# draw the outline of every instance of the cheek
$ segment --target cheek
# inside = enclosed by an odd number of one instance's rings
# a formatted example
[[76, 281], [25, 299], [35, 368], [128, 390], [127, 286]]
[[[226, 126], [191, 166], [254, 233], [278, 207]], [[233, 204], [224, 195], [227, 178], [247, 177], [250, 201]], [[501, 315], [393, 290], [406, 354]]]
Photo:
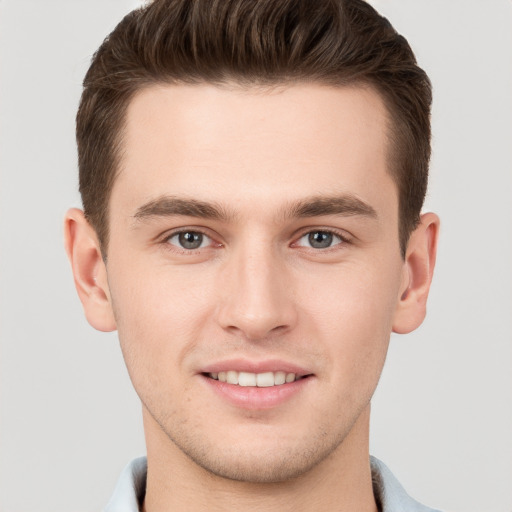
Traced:
[[183, 363], [189, 352], [193, 351], [208, 313], [204, 290], [202, 291], [195, 280], [186, 278], [186, 274], [182, 272], [172, 273], [166, 267], [147, 269], [137, 265], [132, 261], [130, 265], [130, 272], [123, 272], [123, 265], [117, 265], [109, 278], [113, 309], [117, 324], [120, 343], [129, 373], [135, 387], [140, 394], [145, 389], [161, 389], [164, 379], [166, 387], [172, 382], [178, 386], [182, 380]]
[[386, 355], [393, 321], [399, 284], [399, 268], [389, 270], [385, 273], [355, 265], [349, 265], [335, 273], [331, 272], [328, 279], [322, 280], [317, 275], [316, 283], [325, 282], [325, 287], [316, 286], [316, 293], [301, 291], [300, 296], [307, 298], [307, 303], [302, 302], [303, 314], [312, 332], [320, 335], [328, 351], [333, 371], [342, 380], [363, 378], [367, 375], [379, 375]]
[[[175, 335], [171, 339], [178, 333], [186, 333], [196, 325], [191, 319], [200, 317], [206, 310], [205, 287], [205, 281], [198, 272], [188, 271], [183, 268], [175, 269], [164, 264], [157, 264], [148, 269], [146, 264], [138, 264], [132, 261], [124, 265], [117, 265], [115, 271], [109, 280], [114, 310], [120, 331], [124, 330], [129, 337], [133, 338], [135, 333], [143, 334], [144, 343], [156, 343], [158, 339], [158, 334], [166, 336], [171, 333]], [[125, 272], [122, 268], [130, 268]]]

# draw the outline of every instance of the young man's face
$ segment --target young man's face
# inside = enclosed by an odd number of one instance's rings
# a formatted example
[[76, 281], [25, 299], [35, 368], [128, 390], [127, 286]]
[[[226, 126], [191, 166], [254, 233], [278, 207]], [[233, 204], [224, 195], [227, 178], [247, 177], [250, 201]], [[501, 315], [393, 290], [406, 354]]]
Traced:
[[178, 447], [189, 459], [217, 475], [249, 481], [276, 481], [299, 475], [343, 449], [345, 438], [367, 438], [367, 412], [383, 365], [391, 330], [400, 330], [400, 300], [409, 283], [410, 270], [399, 254], [397, 189], [388, 171], [387, 113], [378, 95], [370, 89], [300, 85], [269, 91], [200, 85], [151, 87], [137, 95], [129, 105], [120, 170], [110, 200], [110, 236], [107, 254], [108, 301], [112, 306], [125, 360], [135, 387], [143, 403], [148, 444], [159, 444], [162, 452]]

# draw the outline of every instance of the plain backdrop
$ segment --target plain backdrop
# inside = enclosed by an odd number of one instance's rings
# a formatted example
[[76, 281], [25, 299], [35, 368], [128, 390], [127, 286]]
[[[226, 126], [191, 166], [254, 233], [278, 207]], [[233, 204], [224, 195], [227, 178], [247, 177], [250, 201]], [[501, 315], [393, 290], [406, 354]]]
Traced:
[[[414, 497], [429, 505], [454, 512], [512, 511], [512, 349], [511, 345], [512, 123], [512, 4], [511, 0], [374, 0], [376, 6], [409, 41], [434, 84], [433, 129], [434, 133], [431, 183], [426, 209], [438, 212], [442, 219], [441, 243], [427, 320], [417, 332], [406, 336], [393, 336], [387, 364], [373, 403], [372, 453], [384, 460]], [[139, 4], [134, 0], [0, 0], [0, 165], [0, 305], [1, 339], [0, 510], [4, 512], [82, 512], [103, 509], [124, 464], [145, 451], [138, 399], [131, 387], [114, 334], [97, 333], [85, 322], [62, 246], [62, 218], [68, 206], [78, 206], [74, 119], [83, 77], [93, 52], [124, 14]]]

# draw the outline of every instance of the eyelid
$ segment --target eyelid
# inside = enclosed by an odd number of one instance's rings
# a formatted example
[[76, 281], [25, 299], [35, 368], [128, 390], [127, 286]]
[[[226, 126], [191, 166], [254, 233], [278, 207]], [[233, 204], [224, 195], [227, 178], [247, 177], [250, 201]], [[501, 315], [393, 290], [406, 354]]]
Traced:
[[[191, 253], [207, 249], [210, 247], [221, 247], [223, 244], [217, 241], [215, 236], [211, 232], [210, 230], [196, 226], [181, 226], [181, 227], [172, 229], [157, 237], [157, 242], [167, 247], [172, 246], [174, 250]], [[210, 243], [205, 247], [194, 249], [189, 249], [181, 248], [177, 245], [169, 243], [169, 240], [173, 237], [182, 233], [198, 233], [209, 239]]]
[[[180, 251], [180, 247], [169, 243], [169, 239], [181, 233], [190, 232], [195, 232], [201, 234], [210, 240], [210, 244], [208, 246], [196, 249], [187, 249], [181, 248], [182, 251], [188, 253], [197, 252], [212, 247], [223, 247], [224, 243], [217, 241], [220, 237], [216, 234], [212, 234], [211, 230], [203, 227], [195, 226], [180, 226], [180, 227], [169, 230], [154, 238], [159, 243], [168, 247], [172, 246], [175, 250]], [[324, 250], [332, 249], [339, 245], [352, 244], [354, 236], [345, 230], [331, 227], [317, 226], [307, 226], [299, 229], [293, 236], [293, 240], [290, 245], [292, 247], [307, 247], [298, 245], [299, 240], [305, 236], [313, 232], [323, 232], [330, 233], [340, 238], [340, 242]], [[313, 250], [318, 251], [318, 249]]]
[[340, 244], [336, 244], [329, 248], [333, 248], [337, 245], [344, 244], [351, 244], [354, 237], [351, 234], [344, 230], [339, 229], [330, 227], [316, 226], [309, 226], [304, 228], [301, 228], [293, 238], [293, 243], [292, 241], [291, 246], [297, 246], [298, 241], [307, 235], [313, 232], [322, 232], [329, 233], [338, 237], [342, 240]]
[[[203, 249], [209, 246], [211, 242], [211, 238], [206, 235], [205, 234], [189, 230], [189, 231], [184, 232], [189, 234], [193, 233], [195, 235], [200, 235], [200, 246], [198, 247], [189, 248], [185, 247], [181, 247], [179, 241], [180, 237], [183, 233], [178, 232], [168, 237], [165, 242], [176, 247], [180, 250], [192, 251], [197, 250]], [[174, 243], [173, 239], [177, 239], [177, 243]]]

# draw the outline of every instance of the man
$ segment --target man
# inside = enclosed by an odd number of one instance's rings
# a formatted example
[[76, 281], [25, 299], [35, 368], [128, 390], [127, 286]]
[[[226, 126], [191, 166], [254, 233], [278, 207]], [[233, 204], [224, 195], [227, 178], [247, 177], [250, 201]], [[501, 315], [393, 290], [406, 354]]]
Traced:
[[386, 467], [368, 454], [370, 401], [382, 371], [391, 332], [408, 333], [421, 324], [434, 267], [439, 221], [435, 214], [420, 214], [426, 189], [430, 143], [430, 84], [405, 40], [364, 1], [157, 0], [125, 17], [96, 53], [86, 77], [77, 122], [80, 180], [84, 211], [69, 210], [66, 220], [66, 247], [87, 319], [97, 330], [117, 330], [128, 371], [142, 404], [148, 458], [135, 460], [124, 472], [107, 510], [162, 510], [429, 511], [408, 496]]

